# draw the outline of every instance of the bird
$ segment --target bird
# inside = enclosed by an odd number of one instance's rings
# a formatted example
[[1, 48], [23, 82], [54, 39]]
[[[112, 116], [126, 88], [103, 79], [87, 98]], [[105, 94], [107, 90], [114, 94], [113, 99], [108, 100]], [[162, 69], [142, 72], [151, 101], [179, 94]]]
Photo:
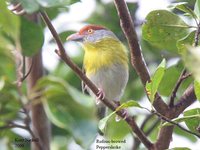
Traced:
[[80, 43], [84, 50], [84, 55], [83, 66], [86, 76], [99, 88], [98, 96], [95, 96], [93, 92], [86, 86], [83, 87], [83, 89], [86, 89], [90, 95], [96, 98], [97, 112], [99, 119], [105, 118], [106, 112], [106, 108], [100, 101], [100, 99], [104, 99], [105, 97], [109, 100], [113, 101], [119, 106], [120, 104], [120, 100], [123, 94], [128, 81], [129, 76], [128, 61], [128, 55], [126, 47], [124, 45], [117, 37], [113, 32], [104, 26], [90, 24], [83, 27], [77, 32], [68, 36], [66, 40], [69, 41], [74, 41]]

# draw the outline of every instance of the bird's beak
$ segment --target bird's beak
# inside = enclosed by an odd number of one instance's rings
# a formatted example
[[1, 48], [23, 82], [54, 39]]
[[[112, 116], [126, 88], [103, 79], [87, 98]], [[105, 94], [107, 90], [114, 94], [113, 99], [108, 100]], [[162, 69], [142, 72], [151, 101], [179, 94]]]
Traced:
[[68, 41], [75, 41], [82, 42], [84, 38], [84, 35], [80, 35], [79, 33], [76, 33], [72, 34], [65, 39]]

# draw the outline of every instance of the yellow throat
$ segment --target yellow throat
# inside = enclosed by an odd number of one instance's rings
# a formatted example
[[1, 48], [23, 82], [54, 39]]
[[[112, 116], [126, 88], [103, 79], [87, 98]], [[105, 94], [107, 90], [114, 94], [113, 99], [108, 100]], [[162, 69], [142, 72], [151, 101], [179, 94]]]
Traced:
[[84, 67], [86, 71], [86, 75], [88, 75], [96, 73], [100, 68], [104, 67], [108, 67], [116, 63], [121, 64], [128, 68], [128, 61], [127, 52], [125, 46], [118, 40], [113, 38], [107, 37], [106, 37], [94, 43], [83, 43], [83, 47], [85, 51], [84, 60]]

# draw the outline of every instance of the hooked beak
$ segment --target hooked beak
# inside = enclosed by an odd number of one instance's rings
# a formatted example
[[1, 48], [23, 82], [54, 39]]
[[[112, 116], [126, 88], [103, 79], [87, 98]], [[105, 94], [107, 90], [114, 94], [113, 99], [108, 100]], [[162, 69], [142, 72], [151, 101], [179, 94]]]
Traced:
[[76, 33], [72, 34], [65, 39], [68, 41], [75, 41], [82, 42], [84, 38], [84, 35], [80, 35], [79, 33]]

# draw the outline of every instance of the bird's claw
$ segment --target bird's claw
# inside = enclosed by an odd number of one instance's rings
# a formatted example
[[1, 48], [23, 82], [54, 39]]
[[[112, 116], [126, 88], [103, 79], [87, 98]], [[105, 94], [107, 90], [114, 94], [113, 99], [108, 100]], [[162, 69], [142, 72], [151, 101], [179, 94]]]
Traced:
[[[125, 120], [128, 116], [128, 111], [125, 109], [121, 110], [123, 111], [122, 116], [123, 116], [123, 120]], [[116, 115], [115, 119], [117, 123], [118, 122], [121, 120], [121, 117], [117, 115]]]
[[103, 90], [101, 89], [100, 88], [97, 94], [98, 96], [96, 98], [96, 104], [98, 105], [99, 104], [101, 100], [105, 98], [105, 94]]
[[[128, 111], [126, 109], [124, 109], [120, 111], [124, 111], [122, 112], [123, 120], [125, 120], [128, 116]], [[116, 115], [115, 119], [117, 123], [118, 122], [120, 121], [122, 117], [121, 117], [117, 115]], [[114, 101], [117, 106], [120, 106], [120, 102], [118, 101]]]

